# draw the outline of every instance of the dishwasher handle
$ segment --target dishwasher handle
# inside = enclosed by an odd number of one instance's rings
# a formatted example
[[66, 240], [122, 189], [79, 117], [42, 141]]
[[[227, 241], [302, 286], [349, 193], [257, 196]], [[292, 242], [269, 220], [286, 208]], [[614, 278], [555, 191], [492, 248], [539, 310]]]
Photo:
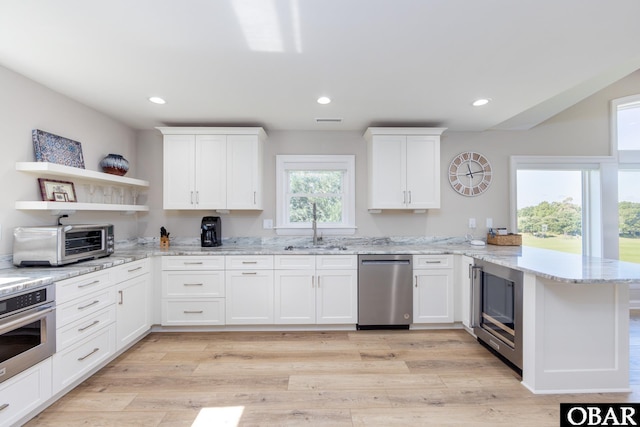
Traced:
[[409, 265], [411, 264], [411, 260], [394, 260], [380, 259], [378, 260], [372, 259], [370, 260], [361, 260], [361, 265]]

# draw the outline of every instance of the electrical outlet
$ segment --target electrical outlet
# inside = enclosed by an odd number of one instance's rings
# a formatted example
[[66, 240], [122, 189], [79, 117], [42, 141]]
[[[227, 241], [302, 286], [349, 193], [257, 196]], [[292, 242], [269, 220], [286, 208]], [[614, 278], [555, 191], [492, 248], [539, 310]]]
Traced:
[[263, 222], [263, 229], [273, 229], [273, 220], [271, 219], [264, 219]]
[[492, 218], [486, 218], [486, 227], [489, 228], [493, 228], [493, 222]]
[[474, 218], [469, 218], [468, 223], [468, 227], [472, 229], [475, 229], [476, 227], [476, 219]]

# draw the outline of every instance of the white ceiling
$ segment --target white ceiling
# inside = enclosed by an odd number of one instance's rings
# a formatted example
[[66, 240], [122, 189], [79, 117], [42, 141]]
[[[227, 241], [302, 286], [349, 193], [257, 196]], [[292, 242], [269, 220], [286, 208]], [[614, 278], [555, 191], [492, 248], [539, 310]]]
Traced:
[[[0, 64], [141, 130], [160, 125], [260, 125], [269, 130], [360, 130], [372, 125], [434, 125], [456, 130], [528, 129], [640, 67], [640, 1], [636, 0], [143, 0], [1, 0], [0, 5]], [[494, 100], [486, 107], [472, 108], [470, 103], [481, 96]], [[167, 104], [159, 107], [146, 101], [152, 94], [166, 98]], [[315, 118], [343, 118], [342, 124], [317, 124]], [[319, 105], [314, 101], [323, 94], [332, 98], [331, 105]]]

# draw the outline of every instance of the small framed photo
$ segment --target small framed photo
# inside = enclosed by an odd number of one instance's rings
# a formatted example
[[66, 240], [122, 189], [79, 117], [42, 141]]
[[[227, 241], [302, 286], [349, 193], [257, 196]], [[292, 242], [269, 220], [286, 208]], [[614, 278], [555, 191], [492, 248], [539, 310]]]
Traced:
[[73, 182], [53, 180], [52, 179], [38, 178], [39, 186], [40, 184], [41, 196], [43, 201], [70, 202], [77, 202], [75, 190]]

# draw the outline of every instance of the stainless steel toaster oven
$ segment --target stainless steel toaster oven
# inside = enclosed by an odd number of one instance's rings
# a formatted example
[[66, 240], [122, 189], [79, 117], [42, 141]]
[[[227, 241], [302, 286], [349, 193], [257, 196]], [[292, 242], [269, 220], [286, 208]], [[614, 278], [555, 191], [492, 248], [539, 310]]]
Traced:
[[77, 225], [41, 226], [37, 227], [18, 227], [14, 230], [13, 263], [17, 266], [58, 266], [76, 262], [109, 256], [114, 252], [114, 227], [110, 224], [101, 224], [91, 225], [83, 224]]

